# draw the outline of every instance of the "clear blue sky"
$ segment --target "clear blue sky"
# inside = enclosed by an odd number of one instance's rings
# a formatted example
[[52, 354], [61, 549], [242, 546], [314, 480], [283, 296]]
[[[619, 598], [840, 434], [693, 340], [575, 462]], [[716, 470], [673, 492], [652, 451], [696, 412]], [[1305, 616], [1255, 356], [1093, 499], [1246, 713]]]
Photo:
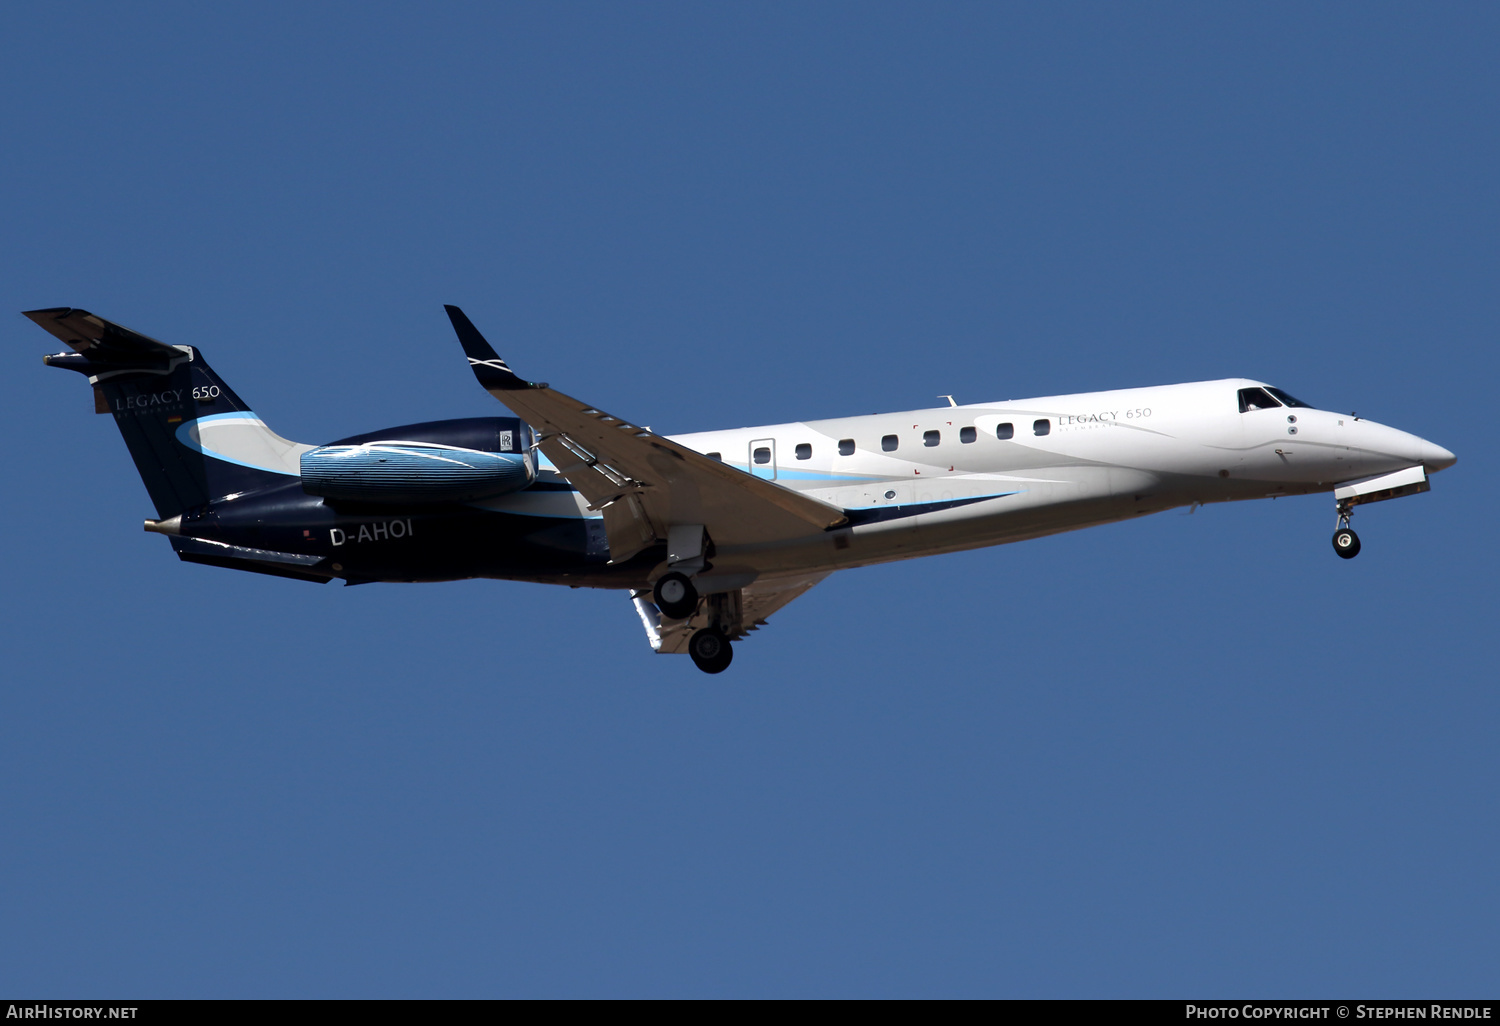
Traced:
[[[0, 419], [10, 443], [0, 516], [4, 664], [0, 719], [0, 993], [61, 996], [946, 995], [1041, 996], [1495, 996], [1500, 977], [1497, 774], [1495, 329], [1500, 309], [1500, 9], [1492, 4], [880, 4], [140, 5], [12, 4], [0, 33]], [[171, 343], [193, 343], [278, 432], [309, 443], [416, 420], [501, 413], [470, 377], [440, 306], [461, 303], [519, 371], [666, 433], [975, 401], [1246, 374], [1421, 435], [1460, 455], [1427, 494], [1360, 510], [1361, 557], [1336, 559], [1330, 497], [1238, 504], [835, 576], [774, 619], [717, 679], [651, 652], [623, 596], [500, 582], [326, 588], [181, 563], [139, 524], [152, 510], [117, 433], [78, 378], [42, 367], [55, 342], [18, 315], [25, 308], [79, 305]]]

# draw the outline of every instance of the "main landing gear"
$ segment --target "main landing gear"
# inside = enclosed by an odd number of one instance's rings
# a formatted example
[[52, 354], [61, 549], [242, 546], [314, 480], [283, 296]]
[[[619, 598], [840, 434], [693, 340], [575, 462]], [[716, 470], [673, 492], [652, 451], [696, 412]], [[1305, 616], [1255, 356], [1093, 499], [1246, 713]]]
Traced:
[[695, 665], [705, 673], [716, 674], [728, 668], [733, 658], [732, 644], [717, 627], [708, 627], [697, 631], [689, 640], [688, 651]]
[[662, 614], [671, 619], [686, 619], [696, 611], [700, 599], [696, 588], [687, 576], [679, 572], [672, 571], [665, 574], [655, 583], [653, 590], [653, 601]]
[[1361, 545], [1358, 535], [1349, 527], [1352, 514], [1352, 506], [1347, 502], [1339, 502], [1337, 506], [1338, 520], [1338, 527], [1333, 536], [1332, 543], [1335, 551], [1341, 558], [1350, 559], [1358, 555]]
[[[708, 595], [707, 626], [693, 633], [688, 640], [687, 650], [695, 665], [705, 673], [716, 674], [728, 669], [733, 657], [732, 647], [726, 628], [732, 621], [727, 610], [726, 596], [721, 594]], [[662, 616], [672, 620], [688, 620], [698, 612], [700, 595], [692, 580], [681, 571], [669, 571], [661, 576], [653, 586], [652, 599]]]

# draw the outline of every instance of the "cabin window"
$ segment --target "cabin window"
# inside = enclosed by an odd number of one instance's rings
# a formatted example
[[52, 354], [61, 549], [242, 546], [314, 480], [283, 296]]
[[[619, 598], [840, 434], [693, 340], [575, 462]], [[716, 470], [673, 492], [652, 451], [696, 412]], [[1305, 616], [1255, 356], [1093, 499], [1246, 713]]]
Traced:
[[1014, 434], [1014, 425], [1011, 423], [1000, 423], [996, 429], [996, 435], [999, 440], [1007, 440], [1013, 438]]
[[722, 462], [722, 454], [719, 452], [710, 452], [705, 454], [710, 459]]
[[1316, 408], [1293, 397], [1281, 389], [1268, 386], [1264, 390], [1288, 407], [1299, 408], [1307, 408], [1311, 409]]
[[970, 426], [961, 428], [960, 433], [960, 442], [966, 444], [975, 442], [977, 437], [976, 427]]
[[940, 444], [940, 432], [937, 430], [927, 430], [923, 436], [923, 445], [929, 447], [934, 447]]
[[1239, 408], [1241, 413], [1257, 410], [1271, 409], [1280, 407], [1280, 403], [1269, 395], [1262, 387], [1240, 389], [1238, 393]]
[[1050, 419], [1036, 419], [1033, 424], [1033, 431], [1036, 436], [1045, 436], [1050, 434]]
[[753, 459], [755, 464], [761, 465], [768, 464], [771, 458], [771, 451], [769, 447], [758, 447], [753, 450]]
[[812, 446], [808, 443], [801, 443], [796, 446], [795, 451], [795, 457], [799, 460], [807, 460], [811, 458], [812, 454]]
[[856, 447], [853, 439], [844, 439], [839, 441], [838, 446], [838, 451], [840, 455], [847, 456], [854, 454]]
[[881, 442], [882, 450], [887, 452], [896, 451], [898, 447], [898, 439], [897, 435], [892, 434], [883, 436]]

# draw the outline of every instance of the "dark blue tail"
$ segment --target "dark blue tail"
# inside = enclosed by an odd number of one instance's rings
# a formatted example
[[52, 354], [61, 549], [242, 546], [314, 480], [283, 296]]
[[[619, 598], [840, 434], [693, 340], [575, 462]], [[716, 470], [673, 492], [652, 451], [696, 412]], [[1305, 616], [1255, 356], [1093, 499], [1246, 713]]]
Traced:
[[96, 413], [112, 413], [160, 518], [164, 520], [224, 496], [296, 481], [300, 454], [310, 448], [284, 439], [271, 431], [213, 371], [194, 347], [168, 345], [76, 308], [55, 308], [25, 312], [26, 316], [75, 350], [46, 357], [46, 363], [86, 374], [94, 388]]

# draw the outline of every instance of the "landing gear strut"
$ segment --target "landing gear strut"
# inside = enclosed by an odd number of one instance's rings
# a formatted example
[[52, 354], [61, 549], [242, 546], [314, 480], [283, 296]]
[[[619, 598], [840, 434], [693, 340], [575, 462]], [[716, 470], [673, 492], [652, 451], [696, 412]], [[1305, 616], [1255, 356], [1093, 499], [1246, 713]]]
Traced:
[[697, 590], [689, 578], [681, 573], [672, 571], [663, 575], [655, 584], [653, 590], [653, 601], [662, 614], [671, 619], [688, 619], [697, 609], [699, 598]]
[[1346, 559], [1351, 559], [1359, 553], [1361, 546], [1358, 536], [1349, 526], [1352, 515], [1352, 506], [1347, 502], [1339, 502], [1337, 506], [1338, 520], [1338, 527], [1333, 536], [1332, 541], [1334, 549], [1339, 556]]
[[689, 640], [688, 649], [690, 656], [697, 667], [705, 673], [716, 674], [728, 668], [732, 660], [733, 655], [731, 643], [718, 628], [710, 627], [697, 631]]

